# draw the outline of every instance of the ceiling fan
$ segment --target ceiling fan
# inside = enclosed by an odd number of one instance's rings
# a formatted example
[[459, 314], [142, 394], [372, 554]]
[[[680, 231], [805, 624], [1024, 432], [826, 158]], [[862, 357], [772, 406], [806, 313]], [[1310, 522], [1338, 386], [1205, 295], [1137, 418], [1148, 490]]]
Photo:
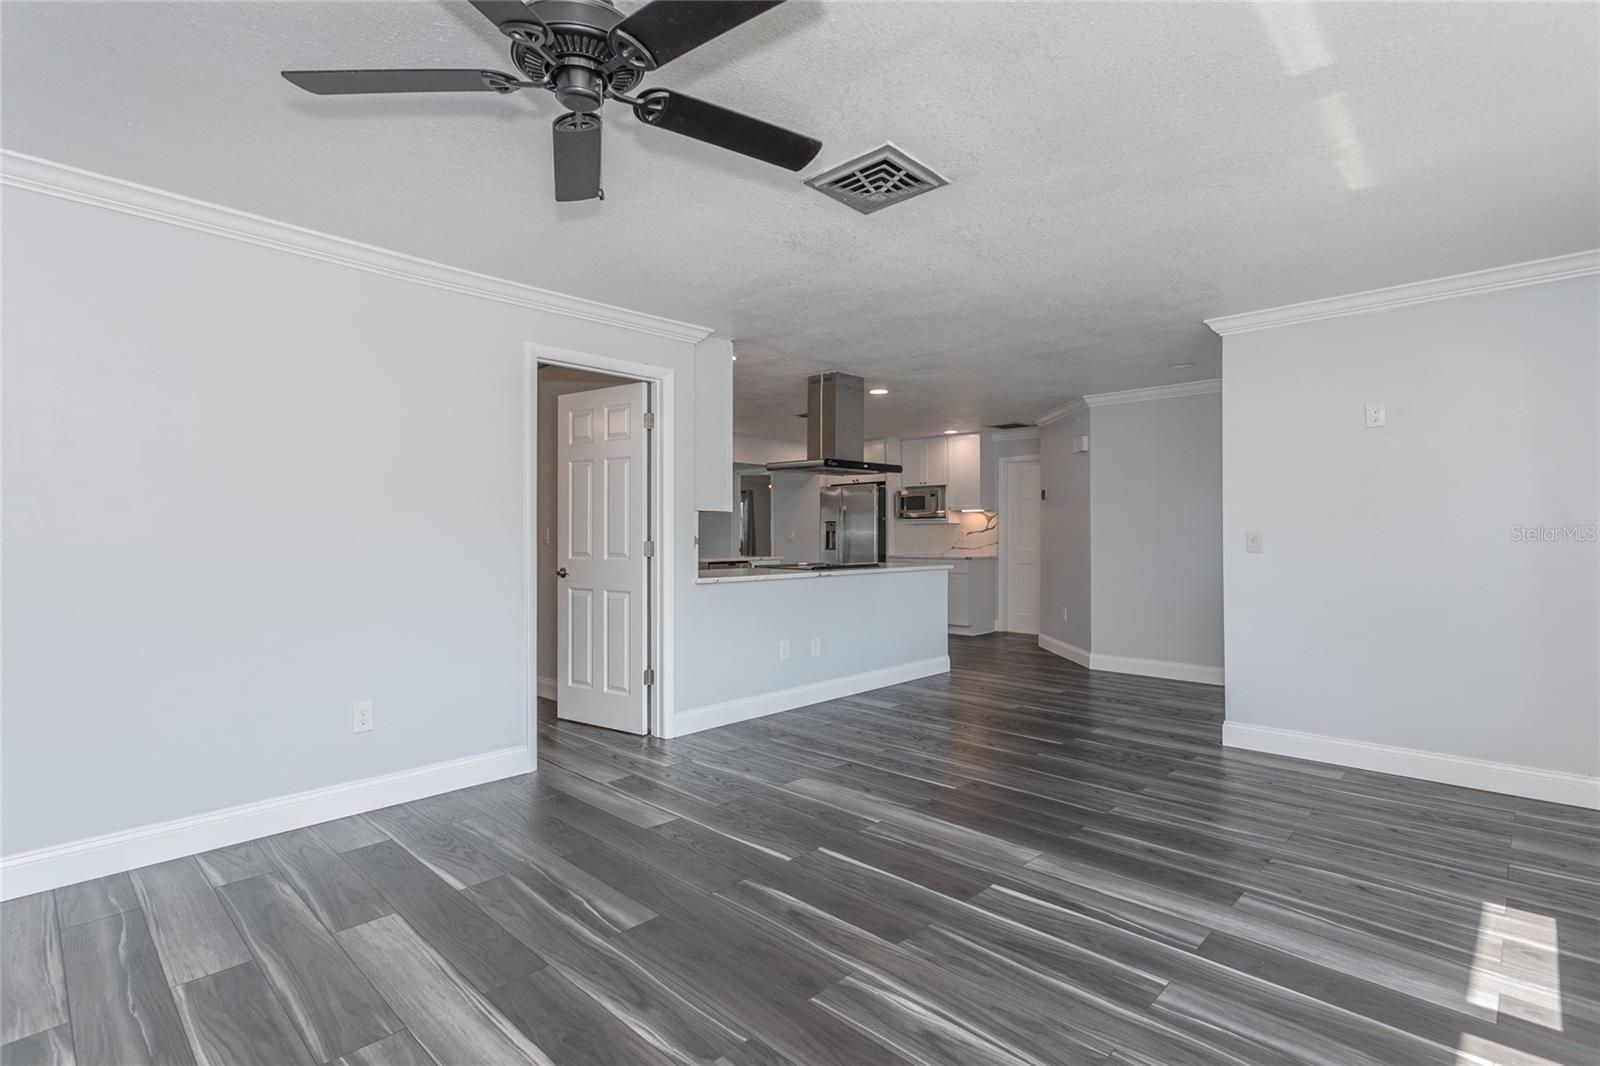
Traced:
[[645, 75], [776, 6], [783, 0], [653, 0], [625, 18], [611, 0], [473, 0], [471, 5], [511, 40], [510, 57], [521, 76], [492, 70], [445, 69], [282, 71], [283, 77], [296, 86], [319, 95], [430, 92], [488, 92], [507, 94], [530, 87], [548, 90], [567, 111], [553, 121], [554, 184], [556, 201], [601, 199], [601, 107], [608, 98], [631, 106], [636, 117], [645, 124], [710, 143], [793, 171], [806, 167], [821, 149], [820, 141], [672, 90], [652, 88], [629, 95]]

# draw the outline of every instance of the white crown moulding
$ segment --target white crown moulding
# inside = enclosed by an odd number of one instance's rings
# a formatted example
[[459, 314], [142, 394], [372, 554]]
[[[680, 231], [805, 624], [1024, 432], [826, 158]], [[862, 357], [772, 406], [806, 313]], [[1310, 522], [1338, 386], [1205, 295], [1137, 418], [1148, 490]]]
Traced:
[[1473, 272], [1259, 310], [1211, 318], [1204, 321], [1219, 337], [1332, 318], [1368, 313], [1452, 298], [1600, 274], [1600, 250], [1591, 250]]
[[[1260, 310], [1204, 319], [1204, 324], [1222, 336], [1391, 309], [1435, 301], [1600, 274], [1600, 248], [1472, 272]], [[1035, 423], [1044, 427], [1088, 408], [1219, 391], [1220, 382], [1213, 381], [1083, 396], [1038, 416]]]
[[8, 150], [0, 151], [0, 184], [204, 232], [389, 277], [554, 314], [689, 343], [698, 343], [713, 335], [711, 329], [548, 290], [455, 267], [46, 160]]
[[1036, 424], [1043, 426], [1091, 408], [1218, 393], [1221, 389], [1221, 379], [1207, 379], [1199, 381], [1096, 394], [1082, 396], [1036, 417]]
[[1042, 427], [1061, 420], [1088, 409], [1082, 397], [1078, 397], [1062, 405], [1045, 412], [1035, 418], [1035, 424]]

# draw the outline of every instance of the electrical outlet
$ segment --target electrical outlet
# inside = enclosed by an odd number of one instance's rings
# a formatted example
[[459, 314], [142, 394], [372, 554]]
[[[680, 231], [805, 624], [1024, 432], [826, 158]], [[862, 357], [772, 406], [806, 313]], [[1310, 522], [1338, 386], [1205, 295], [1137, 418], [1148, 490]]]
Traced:
[[352, 733], [359, 733], [373, 731], [375, 720], [374, 702], [369, 700], [354, 702], [353, 711]]
[[1261, 553], [1264, 551], [1263, 542], [1263, 533], [1260, 531], [1247, 531], [1245, 539], [1245, 549], [1247, 553]]
[[822, 656], [822, 642], [820, 637], [815, 637], [811, 639], [810, 652], [811, 657], [815, 658]]
[[1365, 406], [1365, 428], [1381, 428], [1386, 426], [1386, 405], [1384, 401], [1368, 401]]
[[791, 646], [790, 641], [779, 641], [778, 650], [778, 656], [779, 660], [788, 660], [791, 656]]

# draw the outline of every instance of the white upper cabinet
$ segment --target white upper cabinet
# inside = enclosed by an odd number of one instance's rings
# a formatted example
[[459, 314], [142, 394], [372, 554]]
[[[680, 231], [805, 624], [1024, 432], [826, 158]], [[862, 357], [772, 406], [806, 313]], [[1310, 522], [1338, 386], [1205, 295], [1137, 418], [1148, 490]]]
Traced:
[[922, 484], [923, 460], [923, 446], [925, 441], [918, 439], [907, 439], [902, 441], [900, 446], [901, 484], [908, 487]]
[[980, 434], [960, 434], [946, 437], [947, 480], [946, 485], [946, 505], [948, 510], [970, 510], [984, 507], [981, 471], [982, 447]]
[[903, 440], [901, 445], [902, 485], [909, 486], [942, 485], [947, 484], [948, 472], [946, 438], [942, 437]]
[[946, 508], [951, 511], [983, 509], [994, 510], [997, 503], [997, 489], [991, 463], [984, 463], [985, 452], [992, 446], [983, 434], [971, 433], [901, 441], [901, 484], [905, 486], [942, 485], [946, 487]]

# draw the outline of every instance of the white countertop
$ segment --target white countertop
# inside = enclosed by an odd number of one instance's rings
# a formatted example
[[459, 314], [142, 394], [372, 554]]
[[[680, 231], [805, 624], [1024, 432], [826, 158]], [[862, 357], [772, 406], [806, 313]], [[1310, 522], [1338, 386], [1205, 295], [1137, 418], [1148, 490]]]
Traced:
[[782, 557], [777, 555], [757, 556], [739, 556], [708, 557], [699, 557], [699, 564], [729, 564], [750, 563], [754, 565], [760, 565], [767, 563], [781, 562]]
[[923, 555], [899, 552], [890, 554], [890, 558], [920, 559], [935, 559], [949, 562], [964, 559], [997, 559], [997, 555], [992, 553], [988, 554], [974, 553], [949, 553], [938, 555]]
[[696, 584], [712, 584], [780, 580], [831, 578], [851, 578], [889, 573], [900, 573], [924, 571], [946, 571], [952, 568], [947, 560], [941, 564], [933, 563], [905, 565], [891, 564], [879, 567], [861, 567], [831, 570], [751, 570], [701, 571], [697, 578]]

